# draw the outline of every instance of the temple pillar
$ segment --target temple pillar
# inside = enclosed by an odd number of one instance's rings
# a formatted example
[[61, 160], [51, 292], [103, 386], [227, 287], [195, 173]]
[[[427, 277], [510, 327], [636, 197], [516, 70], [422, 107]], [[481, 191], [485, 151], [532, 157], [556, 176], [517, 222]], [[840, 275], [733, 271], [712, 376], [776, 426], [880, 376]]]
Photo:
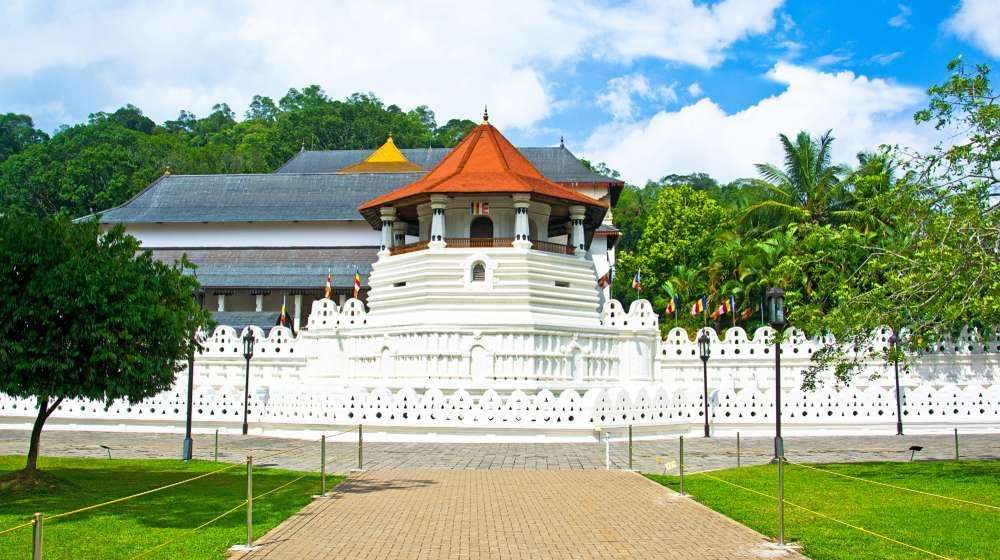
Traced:
[[396, 247], [405, 245], [405, 238], [407, 226], [406, 222], [400, 220], [396, 220], [393, 225], [393, 246]]
[[217, 312], [225, 312], [225, 300], [226, 294], [222, 293], [217, 294], [218, 303]]
[[258, 294], [254, 297], [256, 298], [255, 305], [255, 311], [260, 313], [263, 309], [263, 301], [264, 295], [262, 294]]
[[583, 224], [586, 208], [581, 205], [574, 205], [569, 207], [570, 216], [572, 228], [571, 231], [571, 243], [575, 250], [576, 256], [582, 258], [586, 257], [585, 244], [585, 237]]
[[446, 247], [445, 236], [445, 210], [448, 204], [449, 196], [435, 194], [431, 196], [432, 217], [429, 248], [442, 248]]
[[301, 311], [303, 298], [302, 294], [296, 294], [294, 297], [294, 319], [293, 321], [294, 329], [297, 333], [300, 329], [301, 323]]
[[383, 207], [380, 209], [381, 213], [382, 226], [381, 230], [382, 236], [382, 241], [379, 254], [383, 254], [388, 255], [393, 244], [393, 226], [397, 210], [393, 207]]
[[528, 211], [530, 204], [530, 194], [522, 193], [514, 193], [512, 197], [515, 214], [515, 232], [513, 246], [517, 248], [527, 249], [531, 247], [529, 220], [528, 215]]

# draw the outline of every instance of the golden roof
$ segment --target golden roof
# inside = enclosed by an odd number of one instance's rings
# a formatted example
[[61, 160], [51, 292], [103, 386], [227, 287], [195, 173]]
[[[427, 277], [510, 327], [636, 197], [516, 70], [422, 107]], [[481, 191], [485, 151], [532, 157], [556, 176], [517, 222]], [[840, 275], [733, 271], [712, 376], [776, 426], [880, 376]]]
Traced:
[[417, 172], [423, 170], [419, 165], [409, 162], [405, 156], [395, 145], [391, 134], [384, 144], [378, 148], [362, 161], [342, 168], [339, 172], [346, 173], [398, 173]]

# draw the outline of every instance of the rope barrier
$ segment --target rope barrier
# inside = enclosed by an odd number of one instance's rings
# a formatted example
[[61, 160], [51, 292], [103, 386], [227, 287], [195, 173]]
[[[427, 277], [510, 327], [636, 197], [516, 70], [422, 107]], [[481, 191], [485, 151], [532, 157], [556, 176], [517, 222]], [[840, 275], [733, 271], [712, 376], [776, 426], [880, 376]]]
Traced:
[[255, 501], [263, 499], [266, 496], [282, 489], [301, 480], [306, 477], [311, 475], [313, 473], [308, 473], [290, 481], [277, 487], [254, 497]]
[[22, 524], [0, 531], [0, 536], [9, 533], [13, 532], [20, 529], [34, 525], [34, 520], [32, 520]]
[[329, 438], [344, 434], [349, 433], [356, 430], [358, 426], [354, 426], [354, 427], [338, 432], [331, 434], [325, 434], [326, 437]]
[[309, 442], [309, 443], [288, 449], [277, 452], [272, 454], [258, 457], [255, 454], [254, 457], [255, 461], [261, 461], [286, 454], [295, 451], [300, 450], [315, 444], [315, 442]]
[[192, 529], [187, 530], [180, 535], [144, 551], [137, 555], [132, 557], [133, 560], [144, 557], [153, 552], [169, 545], [177, 542], [187, 537], [191, 534], [200, 530], [230, 514], [242, 508], [248, 503], [245, 499], [241, 503], [227, 511], [204, 523]]
[[220, 473], [244, 465], [236, 463], [201, 475], [135, 494], [84, 507], [74, 510], [44, 517], [45, 521], [49, 521], [92, 510], [144, 496], [167, 489], [175, 487]]
[[[815, 511], [784, 499], [785, 503], [814, 515], [837, 523], [856, 530], [888, 541], [942, 560], [953, 560], [953, 559], [913, 545], [897, 540], [887, 536], [862, 527], [853, 525], [825, 514]], [[777, 497], [755, 490], [740, 485], [708, 474], [703, 471], [697, 474], [735, 487], [770, 499], [776, 499]]]
[[841, 473], [808, 465], [790, 462], [786, 462], [789, 464], [830, 474], [850, 479], [910, 492], [914, 493], [963, 503], [997, 510], [1000, 510], [1000, 507], [992, 505], [937, 494], [914, 489], [881, 482], [854, 476]]

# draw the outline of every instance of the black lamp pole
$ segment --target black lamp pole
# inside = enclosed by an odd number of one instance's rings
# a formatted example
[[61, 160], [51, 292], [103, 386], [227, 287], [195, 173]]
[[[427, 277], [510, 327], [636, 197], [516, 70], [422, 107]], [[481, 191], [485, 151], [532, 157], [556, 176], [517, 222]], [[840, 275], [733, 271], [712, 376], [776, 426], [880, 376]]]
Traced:
[[253, 356], [255, 339], [252, 329], [248, 327], [243, 338], [244, 348], [244, 356], [246, 360], [245, 390], [244, 403], [244, 409], [242, 431], [243, 435], [247, 435], [248, 431], [248, 402], [249, 392], [250, 370], [250, 361]]
[[707, 363], [710, 356], [710, 339], [704, 329], [698, 340], [698, 344], [700, 357], [703, 363], [703, 385], [704, 429], [704, 437], [710, 437], [708, 398], [707, 375]]
[[894, 364], [895, 382], [895, 391], [897, 414], [897, 435], [903, 435], [903, 430], [901, 404], [901, 393], [899, 379], [899, 357], [898, 350], [899, 338], [894, 331], [889, 340]]
[[[192, 422], [193, 402], [194, 364], [194, 347], [189, 351], [188, 360], [187, 404], [186, 409], [186, 425], [185, 438], [183, 444], [182, 460], [187, 461], [191, 460], [193, 456]], [[204, 292], [199, 292], [197, 298], [200, 310], [204, 304]], [[193, 340], [197, 344], [196, 333]]]
[[782, 289], [777, 287], [771, 287], [766, 294], [766, 303], [769, 315], [769, 324], [775, 332], [774, 336], [775, 346], [775, 451], [774, 462], [783, 460], [783, 442], [781, 434], [781, 393], [780, 370], [780, 334], [787, 325], [785, 317], [784, 298], [784, 293]]

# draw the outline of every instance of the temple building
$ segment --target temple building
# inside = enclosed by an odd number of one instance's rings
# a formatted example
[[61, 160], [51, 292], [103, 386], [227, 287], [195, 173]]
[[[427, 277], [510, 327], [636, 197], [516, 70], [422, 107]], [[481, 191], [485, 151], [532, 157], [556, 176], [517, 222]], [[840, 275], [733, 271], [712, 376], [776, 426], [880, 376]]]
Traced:
[[[564, 146], [515, 149], [504, 140], [506, 152], [486, 163], [480, 147], [472, 164], [454, 155], [459, 148], [398, 149], [391, 137], [374, 151], [356, 150], [301, 151], [272, 174], [177, 175], [168, 172], [127, 202], [99, 214], [102, 225], [121, 224], [159, 259], [171, 263], [184, 254], [197, 266], [195, 273], [204, 289], [205, 307], [215, 312], [216, 322], [237, 327], [275, 325], [282, 304], [286, 305], [296, 331], [303, 325], [313, 302], [324, 296], [328, 276], [333, 300], [342, 305], [355, 294], [355, 277], [360, 277], [359, 299], [367, 302], [373, 266], [381, 251], [396, 253], [414, 250], [423, 243], [480, 245], [484, 243], [530, 245], [536, 249], [588, 256], [593, 265], [590, 275], [603, 276], [613, 267], [615, 243], [619, 234], [611, 222], [611, 211], [624, 183], [592, 172]], [[459, 167], [475, 173], [497, 173], [508, 168], [515, 173], [516, 194], [477, 191], [452, 179], [438, 185], [444, 173]], [[418, 190], [392, 200], [392, 205], [361, 206], [407, 185]], [[432, 227], [434, 211], [443, 212], [438, 231]], [[585, 222], [584, 237], [576, 240], [573, 229]], [[514, 164], [502, 162], [515, 153], [519, 156]], [[475, 169], [480, 161], [490, 169]], [[447, 167], [428, 173], [443, 162]], [[606, 287], [601, 300], [610, 296]]]

